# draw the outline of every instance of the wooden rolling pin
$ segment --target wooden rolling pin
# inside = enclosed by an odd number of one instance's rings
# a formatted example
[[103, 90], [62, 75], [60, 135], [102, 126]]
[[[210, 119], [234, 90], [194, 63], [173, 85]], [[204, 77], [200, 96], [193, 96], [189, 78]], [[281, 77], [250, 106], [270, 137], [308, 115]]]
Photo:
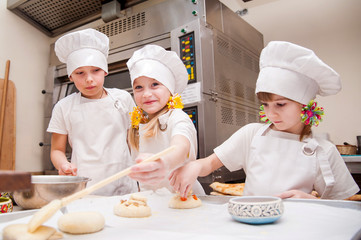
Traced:
[[[118, 179], [127, 175], [131, 172], [132, 166], [128, 168], [105, 179], [95, 184], [90, 187], [63, 198], [59, 200], [54, 200], [40, 209], [39, 211], [35, 213], [28, 224], [28, 231], [32, 233], [40, 226], [52, 216], [61, 208], [73, 201], [83, 197]], [[142, 164], [148, 162], [154, 161], [174, 150], [176, 146], [172, 146], [146, 159], [138, 164]]]

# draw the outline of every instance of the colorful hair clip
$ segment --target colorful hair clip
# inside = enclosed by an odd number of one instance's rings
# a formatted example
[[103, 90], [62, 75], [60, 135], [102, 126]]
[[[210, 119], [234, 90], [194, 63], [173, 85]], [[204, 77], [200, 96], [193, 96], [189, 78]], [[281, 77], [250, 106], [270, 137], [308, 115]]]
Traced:
[[259, 109], [262, 111], [259, 111], [259, 116], [261, 121], [267, 123], [271, 123], [271, 122], [266, 115], [264, 111], [264, 105], [261, 105]]
[[324, 109], [321, 107], [317, 107], [317, 102], [313, 100], [311, 100], [308, 105], [304, 105], [302, 109], [301, 118], [302, 122], [306, 125], [310, 125], [309, 124], [313, 125], [317, 127], [322, 119], [322, 115], [324, 115]]
[[176, 94], [174, 96], [170, 96], [169, 100], [167, 104], [169, 109], [177, 109], [175, 108], [183, 109], [184, 106], [183, 105], [182, 100], [180, 95]]
[[138, 106], [133, 108], [133, 112], [129, 113], [131, 117], [131, 120], [132, 128], [139, 129], [139, 124], [142, 123], [147, 123], [149, 121], [148, 117], [144, 114], [142, 109]]

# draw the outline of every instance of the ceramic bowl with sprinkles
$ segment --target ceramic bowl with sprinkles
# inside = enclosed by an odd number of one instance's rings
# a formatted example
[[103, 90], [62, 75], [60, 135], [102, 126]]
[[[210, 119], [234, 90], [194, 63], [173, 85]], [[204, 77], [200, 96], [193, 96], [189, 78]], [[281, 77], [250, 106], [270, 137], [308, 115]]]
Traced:
[[236, 197], [229, 200], [228, 207], [228, 211], [234, 220], [244, 223], [253, 224], [262, 224], [271, 223], [277, 221], [282, 215], [284, 211], [283, 203], [281, 198], [268, 196], [245, 196], [241, 197]]

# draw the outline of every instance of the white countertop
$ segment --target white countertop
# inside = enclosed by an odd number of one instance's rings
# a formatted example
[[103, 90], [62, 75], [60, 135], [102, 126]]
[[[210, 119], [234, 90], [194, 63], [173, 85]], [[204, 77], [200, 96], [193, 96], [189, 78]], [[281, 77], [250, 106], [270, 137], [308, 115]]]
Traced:
[[361, 164], [361, 155], [341, 155], [345, 162], [360, 162]]
[[345, 162], [347, 167], [348, 167], [349, 171], [353, 174], [361, 174], [361, 155], [341, 155]]
[[[152, 216], [145, 218], [122, 218], [113, 214], [113, 207], [122, 199], [128, 199], [129, 195], [121, 196], [94, 198], [86, 198], [75, 201], [67, 206], [66, 210], [70, 212], [81, 211], [98, 211], [102, 213], [106, 220], [104, 229], [96, 233], [84, 235], [74, 235], [64, 234], [64, 239], [77, 239], [81, 240], [102, 239], [130, 239], [135, 240], [139, 239], [176, 240], [195, 239], [199, 240], [204, 239], [216, 240], [241, 239], [306, 239], [310, 240], [315, 239], [351, 239], [361, 231], [361, 203], [348, 201], [316, 200], [284, 200], [284, 214], [279, 220], [272, 224], [258, 225], [252, 225], [240, 223], [232, 219], [227, 210], [227, 203], [230, 197], [218, 196], [209, 196], [201, 197], [203, 203], [201, 207], [193, 209], [168, 209], [168, 202], [172, 195], [168, 192], [162, 191], [154, 193], [149, 191], [142, 194], [148, 198], [148, 204], [152, 210]], [[7, 225], [15, 223], [28, 223], [32, 216], [27, 216], [10, 221], [0, 221], [0, 231]], [[44, 224], [57, 228], [57, 220], [63, 213], [59, 210], [53, 217]], [[3, 215], [0, 220], [7, 217]]]

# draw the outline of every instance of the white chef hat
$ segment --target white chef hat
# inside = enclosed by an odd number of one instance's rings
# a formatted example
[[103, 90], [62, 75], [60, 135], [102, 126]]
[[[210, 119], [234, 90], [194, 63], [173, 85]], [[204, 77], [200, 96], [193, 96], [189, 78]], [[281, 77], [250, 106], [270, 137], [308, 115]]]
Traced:
[[108, 73], [108, 67], [107, 60], [109, 48], [109, 38], [104, 34], [100, 32], [93, 29], [86, 29], [67, 34], [60, 38], [55, 42], [55, 51], [60, 61], [67, 64], [67, 72], [69, 77], [73, 71], [79, 67], [88, 66], [93, 66], [98, 67], [102, 69]]
[[317, 57], [313, 51], [303, 47], [288, 42], [278, 41], [272, 41], [261, 51], [260, 62], [260, 72], [257, 80], [256, 89], [256, 93], [261, 92], [266, 92], [276, 94], [306, 105], [310, 100], [315, 99], [316, 95], [326, 96], [338, 93], [341, 89], [341, 83], [339, 74]]
[[135, 79], [139, 77], [144, 76], [155, 79], [160, 82], [169, 89], [169, 90], [173, 96], [176, 92], [177, 93], [181, 94], [187, 85], [188, 81], [188, 74], [186, 69], [183, 63], [176, 53], [172, 51], [168, 51], [161, 47], [156, 45], [146, 45], [146, 46], [134, 52], [132, 57], [128, 60], [127, 65], [130, 73], [132, 86]]

